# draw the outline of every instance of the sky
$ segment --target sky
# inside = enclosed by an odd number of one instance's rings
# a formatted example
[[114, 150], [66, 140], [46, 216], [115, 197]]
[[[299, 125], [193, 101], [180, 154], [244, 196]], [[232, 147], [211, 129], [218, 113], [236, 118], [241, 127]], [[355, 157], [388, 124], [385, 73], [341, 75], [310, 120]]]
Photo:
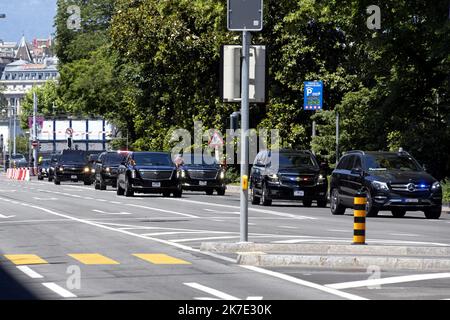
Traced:
[[29, 42], [35, 38], [47, 38], [55, 32], [53, 25], [56, 12], [56, 0], [0, 0], [0, 14], [6, 14], [6, 19], [0, 19], [0, 39], [4, 41], [11, 41], [15, 42], [19, 41], [23, 33]]

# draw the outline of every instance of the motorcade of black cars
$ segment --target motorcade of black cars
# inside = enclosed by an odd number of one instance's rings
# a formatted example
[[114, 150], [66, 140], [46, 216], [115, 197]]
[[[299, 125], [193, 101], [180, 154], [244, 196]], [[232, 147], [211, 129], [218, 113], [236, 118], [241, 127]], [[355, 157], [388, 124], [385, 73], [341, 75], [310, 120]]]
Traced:
[[87, 156], [85, 151], [77, 150], [64, 150], [59, 158], [55, 168], [54, 177], [54, 182], [57, 186], [63, 181], [72, 181], [74, 182], [83, 181], [85, 185], [89, 185], [89, 177], [85, 171], [87, 163]]
[[44, 178], [48, 178], [49, 176], [49, 171], [51, 164], [51, 158], [43, 158], [39, 164], [38, 162], [38, 175], [37, 173], [38, 180], [44, 180]]
[[273, 152], [269, 150], [264, 150], [257, 155], [252, 166], [249, 179], [252, 204], [261, 204], [267, 206], [271, 205], [273, 199], [294, 200], [301, 200], [304, 206], [310, 207], [313, 201], [317, 201], [317, 206], [322, 207], [326, 207], [327, 201], [327, 164], [320, 165], [313, 153], [307, 150], [281, 150], [277, 152]]
[[212, 195], [215, 190], [218, 195], [225, 195], [226, 186], [225, 179], [225, 171], [213, 156], [201, 154], [183, 154], [181, 163], [179, 167], [180, 171], [180, 178], [183, 190], [200, 191], [205, 191], [207, 195]]
[[117, 195], [124, 195], [130, 197], [137, 193], [157, 193], [162, 194], [167, 197], [173, 194], [174, 197], [182, 197], [182, 187], [179, 178], [179, 172], [176, 166], [173, 162], [170, 153], [164, 152], [130, 152], [123, 163], [119, 167], [119, 171], [117, 183]]
[[116, 189], [117, 185], [118, 169], [122, 162], [124, 162], [128, 153], [123, 151], [110, 151], [101, 153], [98, 158], [95, 165], [95, 189], [100, 190], [106, 190], [108, 185]]
[[421, 165], [407, 152], [403, 151], [395, 152], [371, 152], [355, 150], [348, 152], [342, 156], [336, 168], [332, 173], [330, 185], [330, 204], [332, 215], [342, 215], [347, 208], [352, 208], [355, 194], [362, 189], [367, 195], [366, 215], [370, 217], [375, 216], [382, 210], [390, 210], [394, 217], [404, 217], [407, 211], [423, 211], [427, 219], [437, 219], [441, 216], [442, 204], [442, 189], [440, 183], [423, 169]]

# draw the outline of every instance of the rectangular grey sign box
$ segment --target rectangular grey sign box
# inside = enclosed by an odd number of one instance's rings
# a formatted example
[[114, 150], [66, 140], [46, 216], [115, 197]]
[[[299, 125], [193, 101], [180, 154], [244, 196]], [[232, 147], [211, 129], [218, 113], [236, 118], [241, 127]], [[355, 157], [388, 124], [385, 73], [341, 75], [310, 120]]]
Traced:
[[227, 20], [228, 24], [227, 26], [229, 31], [261, 31], [263, 27], [263, 0], [228, 0], [227, 15]]

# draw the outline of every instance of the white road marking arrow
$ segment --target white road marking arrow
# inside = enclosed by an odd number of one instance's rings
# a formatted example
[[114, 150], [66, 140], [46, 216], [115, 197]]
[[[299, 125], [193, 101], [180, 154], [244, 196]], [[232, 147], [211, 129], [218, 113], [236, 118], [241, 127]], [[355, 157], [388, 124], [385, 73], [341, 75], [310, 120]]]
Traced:
[[99, 210], [94, 209], [94, 210], [91, 211], [103, 214], [116, 215], [129, 215], [133, 213], [123, 212], [114, 213], [106, 212]]
[[7, 218], [11, 218], [15, 217], [15, 215], [9, 216], [7, 216], [0, 214], [0, 218], [7, 219]]
[[[238, 298], [218, 290], [196, 283], [192, 282], [193, 283], [184, 283], [184, 285], [188, 286], [195, 289], [202, 291], [211, 295], [215, 297], [214, 298], [210, 297], [197, 297], [193, 299], [200, 300], [220, 300], [218, 299], [227, 300], [242, 300]], [[245, 300], [261, 300], [264, 298], [261, 296], [250, 296]]]

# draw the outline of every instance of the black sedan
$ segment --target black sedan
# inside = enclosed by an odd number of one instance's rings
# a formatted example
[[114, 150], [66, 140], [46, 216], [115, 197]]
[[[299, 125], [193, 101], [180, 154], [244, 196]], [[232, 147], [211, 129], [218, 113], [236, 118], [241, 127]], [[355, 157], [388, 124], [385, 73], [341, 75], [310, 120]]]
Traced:
[[172, 194], [176, 197], [182, 197], [182, 187], [179, 178], [179, 172], [176, 166], [172, 161], [170, 153], [162, 152], [130, 152], [123, 163], [119, 167], [119, 172], [117, 180], [117, 195], [123, 195], [130, 197], [137, 193], [151, 193], [162, 194], [167, 197]]
[[225, 177], [225, 172], [217, 162], [215, 158], [211, 156], [199, 154], [200, 155], [188, 154], [183, 154], [182, 161], [180, 167], [180, 177], [182, 184], [183, 190], [202, 191], [209, 195], [213, 194], [214, 190], [220, 195], [224, 195], [226, 190]]

